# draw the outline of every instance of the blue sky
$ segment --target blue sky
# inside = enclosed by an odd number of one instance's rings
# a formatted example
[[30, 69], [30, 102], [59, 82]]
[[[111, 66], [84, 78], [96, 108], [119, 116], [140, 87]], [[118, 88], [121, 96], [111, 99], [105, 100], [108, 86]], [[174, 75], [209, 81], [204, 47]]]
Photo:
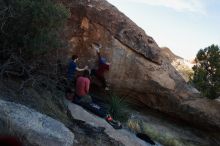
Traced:
[[204, 48], [212, 44], [220, 45], [220, 0], [106, 0], [115, 6], [132, 20], [140, 27], [145, 30], [146, 34], [152, 36], [160, 47], [169, 47], [175, 54], [180, 56], [186, 59], [191, 59], [195, 57], [199, 49]]

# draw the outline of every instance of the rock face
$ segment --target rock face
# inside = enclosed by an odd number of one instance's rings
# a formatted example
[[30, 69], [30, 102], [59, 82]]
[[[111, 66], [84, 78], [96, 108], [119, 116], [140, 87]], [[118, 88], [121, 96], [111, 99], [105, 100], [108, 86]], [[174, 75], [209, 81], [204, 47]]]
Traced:
[[103, 119], [92, 114], [88, 112], [81, 107], [68, 101], [66, 101], [66, 103], [73, 117], [76, 119], [84, 121], [89, 124], [93, 126], [97, 126], [106, 128], [104, 132], [112, 138], [126, 146], [150, 146], [150, 145], [138, 138], [133, 134], [124, 129], [118, 130], [116, 130], [111, 126]]
[[4, 101], [0, 99], [0, 130], [1, 128], [0, 134], [4, 134], [3, 131], [5, 131], [10, 132], [5, 134], [12, 134], [17, 136], [23, 141], [25, 145], [34, 146], [70, 146], [77, 145], [77, 141], [74, 138], [74, 134], [61, 123], [45, 115], [43, 115], [37, 112], [22, 105]]
[[193, 70], [192, 69], [193, 65], [196, 65], [192, 62], [194, 61], [187, 60], [180, 57], [176, 55], [172, 52], [171, 51], [169, 48], [165, 47], [161, 48], [161, 50], [162, 53], [164, 57], [165, 56], [167, 60], [169, 60], [171, 64], [180, 74], [185, 81], [188, 82], [190, 78], [193, 74]]
[[[203, 127], [209, 127], [209, 125], [220, 128], [219, 118], [220, 119], [219, 107], [215, 106], [211, 106], [210, 109], [215, 107], [215, 113], [207, 114], [211, 112], [200, 110], [202, 109], [192, 106], [199, 101], [194, 99], [194, 98], [199, 96], [198, 92], [193, 88], [189, 86], [171, 64], [153, 39], [127, 17], [113, 6], [104, 0], [93, 0], [89, 1], [85, 0], [61, 0], [71, 11], [71, 16], [68, 21], [68, 22], [62, 37], [68, 41], [68, 46], [63, 53], [63, 59], [64, 63], [72, 54], [78, 54], [80, 58], [79, 61], [79, 66], [88, 65], [91, 69], [98, 65], [96, 63], [97, 58], [95, 50], [90, 47], [92, 43], [97, 42], [103, 46], [100, 51], [102, 55], [108, 59], [111, 63], [111, 67], [106, 77], [111, 86], [117, 93], [125, 96], [129, 99], [132, 98], [139, 101], [145, 105], [164, 112]], [[214, 120], [207, 120], [210, 116]], [[207, 103], [201, 99], [201, 100], [205, 105]], [[193, 112], [188, 111], [193, 108]], [[188, 102], [190, 99], [190, 105]], [[192, 115], [195, 118], [191, 118]]]

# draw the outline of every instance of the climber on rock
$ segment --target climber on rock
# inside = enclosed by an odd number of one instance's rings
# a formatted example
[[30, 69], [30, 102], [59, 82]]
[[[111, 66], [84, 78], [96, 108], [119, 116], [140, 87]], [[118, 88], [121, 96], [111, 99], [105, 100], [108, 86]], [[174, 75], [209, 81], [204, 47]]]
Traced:
[[92, 44], [92, 49], [93, 47], [96, 51], [98, 58], [98, 69], [92, 69], [91, 72], [91, 76], [95, 76], [102, 84], [105, 90], [109, 90], [109, 87], [108, 86], [105, 78], [104, 75], [106, 71], [109, 71], [110, 65], [110, 63], [106, 61], [106, 58], [105, 58], [100, 55], [100, 51], [101, 45], [100, 45], [96, 43]]

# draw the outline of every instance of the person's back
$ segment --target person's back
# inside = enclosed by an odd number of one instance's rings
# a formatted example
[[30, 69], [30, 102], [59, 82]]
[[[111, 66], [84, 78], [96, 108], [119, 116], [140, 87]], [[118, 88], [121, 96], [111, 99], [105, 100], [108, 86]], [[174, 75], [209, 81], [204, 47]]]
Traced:
[[83, 74], [83, 76], [78, 77], [76, 81], [76, 102], [81, 103], [88, 103], [92, 102], [92, 99], [90, 95], [89, 94], [90, 82], [89, 71], [87, 70], [85, 70]]
[[81, 96], [79, 97], [83, 96], [86, 96], [87, 95], [89, 91], [90, 81], [87, 77], [86, 77], [81, 76], [77, 78], [76, 85], [76, 92], [77, 96]]

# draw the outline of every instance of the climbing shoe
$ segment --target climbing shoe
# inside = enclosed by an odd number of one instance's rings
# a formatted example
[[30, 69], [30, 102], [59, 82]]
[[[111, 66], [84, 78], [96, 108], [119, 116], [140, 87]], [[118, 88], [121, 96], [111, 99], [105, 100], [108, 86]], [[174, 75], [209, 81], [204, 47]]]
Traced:
[[121, 129], [122, 127], [121, 123], [118, 121], [113, 120], [113, 118], [109, 115], [107, 115], [106, 118], [105, 118], [108, 123], [115, 129]]

